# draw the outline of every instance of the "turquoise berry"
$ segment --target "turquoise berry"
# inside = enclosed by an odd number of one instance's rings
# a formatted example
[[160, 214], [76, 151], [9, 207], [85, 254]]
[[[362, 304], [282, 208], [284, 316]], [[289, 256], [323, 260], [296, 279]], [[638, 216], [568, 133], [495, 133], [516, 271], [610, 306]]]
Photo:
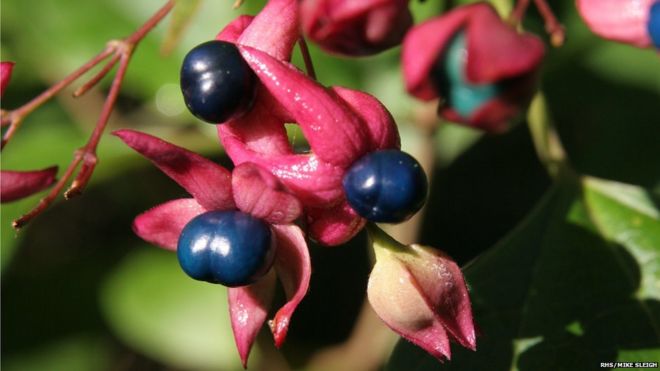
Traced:
[[466, 64], [469, 57], [465, 43], [465, 33], [460, 30], [449, 43], [445, 50], [436, 63], [436, 65], [432, 71], [432, 79], [440, 93], [446, 100], [446, 104], [451, 107], [464, 119], [469, 119], [471, 115], [486, 103], [501, 93], [501, 87], [497, 84], [474, 84], [468, 81], [466, 77]]

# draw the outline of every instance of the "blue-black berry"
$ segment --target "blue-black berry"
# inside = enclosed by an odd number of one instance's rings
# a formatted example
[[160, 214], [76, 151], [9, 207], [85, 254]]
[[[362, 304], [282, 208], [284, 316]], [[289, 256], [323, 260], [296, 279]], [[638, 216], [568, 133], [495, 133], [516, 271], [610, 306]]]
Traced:
[[656, 1], [651, 7], [648, 19], [647, 29], [650, 37], [655, 47], [660, 50], [660, 1]]
[[256, 86], [256, 76], [242, 56], [235, 45], [227, 42], [214, 40], [203, 43], [192, 49], [185, 57], [181, 68], [180, 83], [185, 103], [192, 114], [207, 122], [217, 124], [242, 114], [249, 110], [254, 99]]
[[355, 211], [364, 218], [376, 222], [395, 223], [405, 221], [421, 209], [426, 199], [428, 191], [428, 184], [426, 175], [418, 162], [411, 156], [404, 152], [397, 150], [382, 150], [368, 154], [352, 165], [343, 178], [343, 185], [348, 202]]
[[193, 218], [184, 228], [179, 238], [177, 249], [178, 260], [183, 270], [193, 279], [217, 283], [230, 287], [244, 286], [253, 283], [268, 272], [274, 260], [276, 246], [270, 228], [265, 222], [250, 215], [239, 211], [210, 211]]

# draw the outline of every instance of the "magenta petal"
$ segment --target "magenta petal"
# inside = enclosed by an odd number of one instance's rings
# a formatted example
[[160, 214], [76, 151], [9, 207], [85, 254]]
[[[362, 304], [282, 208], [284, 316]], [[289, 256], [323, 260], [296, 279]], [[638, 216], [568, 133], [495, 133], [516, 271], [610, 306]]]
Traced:
[[237, 40], [238, 44], [250, 46], [263, 51], [278, 59], [287, 61], [291, 59], [292, 50], [300, 35], [298, 20], [298, 5], [297, 0], [269, 0], [265, 7], [262, 9]]
[[133, 231], [140, 237], [146, 241], [169, 250], [176, 250], [178, 240], [182, 230], [189, 221], [196, 216], [207, 211], [194, 199], [190, 198], [173, 200], [157, 206], [137, 216], [133, 223]]
[[348, 204], [345, 200], [343, 202], [333, 207], [319, 208], [308, 208], [306, 211], [308, 218], [308, 231], [311, 238], [320, 243], [329, 246], [335, 246], [346, 242], [352, 238], [364, 227], [366, 220], [359, 216]]
[[275, 176], [267, 171], [252, 163], [247, 162], [238, 166], [233, 170], [232, 177], [232, 185], [234, 192], [234, 199], [238, 209], [244, 212], [249, 213], [258, 218], [263, 219], [272, 224], [286, 224], [291, 222], [298, 218], [302, 211], [302, 206], [299, 200], [288, 192]]
[[503, 21], [492, 7], [486, 3], [479, 3], [472, 7], [473, 11], [469, 19], [466, 44], [469, 56], [466, 69], [466, 76], [472, 83], [489, 83], [523, 75], [530, 72], [539, 67], [543, 58], [545, 48], [541, 40], [533, 34], [527, 33], [519, 33], [512, 27]]
[[354, 115], [344, 102], [333, 93], [305, 75], [293, 66], [251, 47], [239, 46], [242, 55], [274, 98], [285, 108], [300, 126], [314, 153], [322, 160], [338, 166], [346, 167], [364, 154], [368, 148], [369, 143], [366, 131], [360, 119]]
[[407, 91], [418, 98], [425, 100], [430, 100], [439, 97], [431, 82], [429, 76], [443, 48], [466, 22], [476, 5], [468, 5], [456, 8], [440, 17], [434, 18], [414, 27], [409, 31], [404, 39], [402, 49], [402, 57], [403, 73]]
[[56, 166], [45, 169], [34, 171], [1, 171], [0, 180], [0, 202], [5, 203], [29, 196], [50, 186], [56, 179], [57, 167]]
[[374, 97], [366, 93], [356, 90], [340, 87], [332, 87], [332, 90], [346, 102], [357, 116], [361, 117], [369, 132], [369, 136], [372, 143], [371, 151], [383, 149], [400, 148], [400, 140], [398, 130], [395, 122], [389, 111], [385, 108], [383, 104]]
[[641, 47], [646, 47], [651, 45], [651, 41], [648, 34], [647, 27], [650, 10], [651, 5], [657, 0], [577, 0], [576, 4], [579, 11], [584, 20], [592, 31], [603, 38], [632, 44]]
[[306, 294], [308, 289], [311, 273], [311, 263], [308, 248], [302, 230], [298, 227], [294, 225], [273, 225], [272, 228], [276, 235], [278, 244], [275, 265], [276, 270], [283, 285], [288, 301], [283, 307], [279, 309], [274, 318], [269, 324], [274, 337], [276, 347], [280, 347], [285, 340], [291, 317], [296, 308]]
[[228, 170], [217, 164], [197, 154], [147, 134], [136, 131], [124, 129], [112, 132], [121, 139], [130, 147], [149, 159], [161, 170], [185, 189], [203, 206], [209, 210], [226, 210], [235, 208], [231, 188], [231, 176]]
[[14, 65], [16, 63], [12, 62], [0, 62], [0, 97], [2, 96], [5, 90], [5, 89], [9, 83]]
[[228, 288], [228, 294], [229, 310], [232, 328], [236, 345], [244, 368], [247, 368], [247, 361], [253, 344], [257, 336], [267, 317], [269, 308], [274, 294], [275, 284], [275, 275], [273, 271], [271, 272], [252, 285], [242, 287]]

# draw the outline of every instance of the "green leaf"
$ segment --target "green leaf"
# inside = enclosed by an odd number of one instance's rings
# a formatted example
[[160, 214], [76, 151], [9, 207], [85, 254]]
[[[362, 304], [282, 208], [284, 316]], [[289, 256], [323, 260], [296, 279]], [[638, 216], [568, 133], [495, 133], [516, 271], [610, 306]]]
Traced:
[[[104, 313], [111, 327], [124, 342], [147, 355], [174, 367], [188, 369], [207, 369], [242, 370], [239, 357], [233, 339], [227, 306], [226, 289], [222, 286], [196, 281], [186, 276], [179, 266], [175, 254], [149, 246], [130, 255], [108, 280], [102, 293], [102, 305]], [[255, 362], [258, 355], [254, 351], [249, 362]]]
[[[657, 299], [657, 278], [648, 279], [656, 286], [645, 287], [647, 278], [654, 275], [660, 265], [656, 255], [660, 246], [657, 242], [657, 210], [643, 191], [636, 187], [587, 178], [583, 183], [566, 181], [553, 187], [539, 203], [535, 209], [510, 235], [465, 268], [466, 278], [470, 287], [476, 322], [481, 331], [476, 352], [453, 346], [453, 360], [442, 364], [411, 344], [400, 341], [387, 368], [391, 370], [578, 370], [597, 369], [600, 362], [617, 360], [656, 361], [660, 346], [660, 304]], [[636, 248], [645, 250], [646, 255], [637, 254]]]
[[660, 299], [660, 264], [658, 263], [660, 255], [660, 214], [656, 208], [650, 195], [641, 188], [621, 183], [590, 177], [586, 177], [583, 182], [585, 199], [588, 210], [595, 225], [603, 236], [610, 241], [623, 245], [635, 258], [640, 265], [642, 275], [640, 288], [636, 296], [640, 299], [652, 298]]

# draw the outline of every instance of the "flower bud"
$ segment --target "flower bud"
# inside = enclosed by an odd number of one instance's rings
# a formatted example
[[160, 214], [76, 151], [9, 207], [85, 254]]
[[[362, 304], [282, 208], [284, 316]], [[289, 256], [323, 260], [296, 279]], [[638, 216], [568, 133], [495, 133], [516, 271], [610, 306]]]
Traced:
[[404, 246], [376, 232], [374, 244], [377, 260], [370, 277], [368, 287], [368, 298], [374, 310], [387, 325], [401, 336], [419, 346], [441, 361], [450, 358], [451, 354], [449, 344], [450, 339], [472, 350], [476, 349], [476, 341], [471, 306], [466, 285], [460, 269], [452, 259], [439, 250], [418, 245]]
[[329, 52], [351, 56], [362, 56], [375, 54], [399, 44], [412, 24], [412, 16], [408, 8], [408, 0], [304, 0], [301, 4], [302, 27], [306, 35], [312, 40], [319, 44], [321, 48]]

